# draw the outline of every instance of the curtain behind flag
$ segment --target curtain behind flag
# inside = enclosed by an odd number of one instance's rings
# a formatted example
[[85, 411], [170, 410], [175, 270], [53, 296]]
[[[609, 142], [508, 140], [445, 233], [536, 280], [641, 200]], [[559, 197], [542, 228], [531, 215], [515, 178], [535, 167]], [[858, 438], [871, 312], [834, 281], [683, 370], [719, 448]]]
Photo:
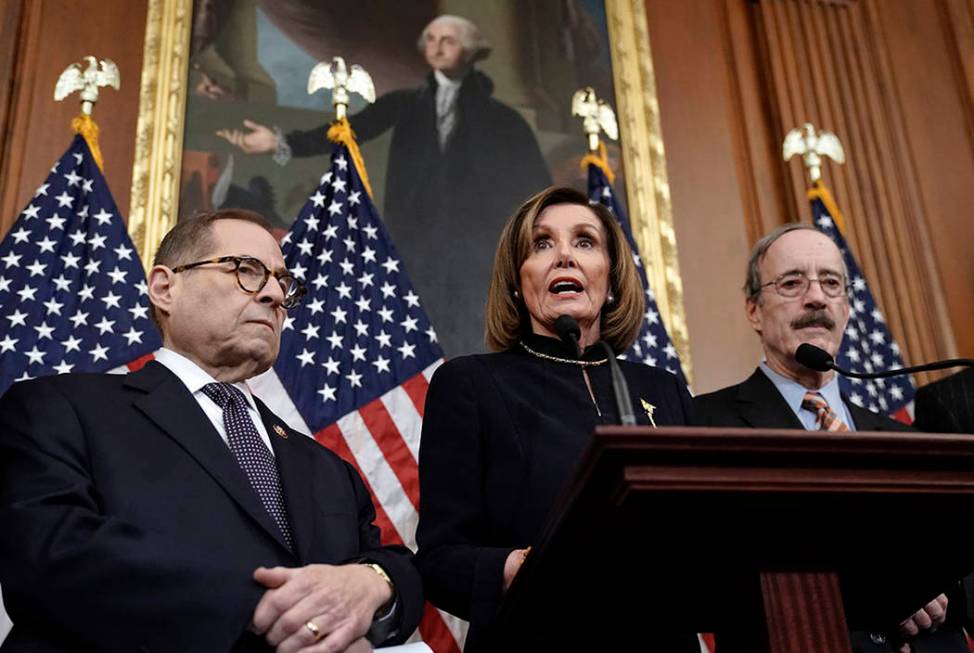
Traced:
[[[368, 194], [347, 146], [337, 143], [332, 154], [331, 166], [281, 242], [288, 269], [308, 286], [309, 293], [302, 305], [290, 312], [283, 327], [281, 349], [274, 368], [251, 382], [252, 387], [279, 415], [352, 463], [364, 478], [372, 496], [384, 544], [402, 543], [415, 550], [415, 532], [419, 508], [418, 453], [425, 397], [430, 377], [443, 358], [435, 333], [406, 274], [403, 264]], [[419, 629], [424, 640], [436, 653], [458, 652], [464, 631], [460, 621], [443, 614], [428, 604]]]
[[[0, 395], [16, 381], [47, 375], [77, 372], [125, 371], [139, 367], [161, 344], [157, 330], [150, 320], [145, 273], [113, 198], [85, 140], [78, 134], [0, 243]], [[4, 638], [10, 624], [0, 605], [0, 643]]]
[[621, 205], [617, 200], [610, 182], [602, 168], [594, 163], [588, 163], [588, 194], [591, 202], [604, 204], [615, 215], [633, 252], [635, 262], [646, 296], [646, 313], [637, 338], [622, 357], [628, 360], [641, 361], [647, 364], [663, 368], [679, 377], [682, 381], [686, 382], [678, 355], [670, 339], [662, 320], [632, 233], [628, 219]]
[[[826, 186], [819, 180], [808, 192], [815, 225], [835, 242], [841, 252], [849, 273], [850, 317], [836, 361], [838, 367], [855, 372], [872, 372], [904, 366], [898, 346], [893, 339], [857, 262], [842, 233], [844, 221]], [[886, 379], [866, 380], [849, 378], [839, 375], [840, 389], [857, 405], [877, 413], [890, 415], [906, 423], [912, 422], [908, 408], [915, 394], [915, 387], [909, 374]]]

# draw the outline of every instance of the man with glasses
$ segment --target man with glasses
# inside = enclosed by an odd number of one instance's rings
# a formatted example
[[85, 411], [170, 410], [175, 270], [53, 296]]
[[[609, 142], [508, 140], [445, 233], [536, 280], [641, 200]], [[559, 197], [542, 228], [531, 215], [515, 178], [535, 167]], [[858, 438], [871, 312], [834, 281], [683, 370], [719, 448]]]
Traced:
[[[828, 236], [809, 225], [785, 224], [759, 240], [750, 253], [745, 288], [745, 315], [760, 339], [765, 357], [753, 374], [742, 383], [696, 397], [693, 403], [703, 424], [712, 426], [825, 430], [839, 432], [855, 430], [884, 431], [910, 431], [905, 425], [857, 406], [840, 392], [837, 375], [833, 371], [819, 372], [805, 367], [795, 360], [795, 351], [801, 343], [811, 343], [836, 357], [849, 317], [848, 276], [840, 250]], [[854, 652], [925, 651], [968, 653], [960, 627], [945, 623], [947, 598], [942, 594], [900, 624], [898, 633], [851, 633]]]
[[14, 384], [0, 402], [0, 579], [15, 624], [3, 651], [306, 651], [371, 650], [370, 644], [403, 641], [417, 625], [423, 608], [421, 585], [407, 548], [381, 545], [367, 488], [355, 470], [327, 449], [289, 427], [248, 390], [247, 380], [267, 370], [276, 360], [286, 310], [300, 303], [305, 288], [286, 270], [280, 247], [258, 214], [229, 209], [181, 221], [163, 240], [148, 278], [148, 292], [164, 346], [144, 368], [128, 375], [63, 375]]

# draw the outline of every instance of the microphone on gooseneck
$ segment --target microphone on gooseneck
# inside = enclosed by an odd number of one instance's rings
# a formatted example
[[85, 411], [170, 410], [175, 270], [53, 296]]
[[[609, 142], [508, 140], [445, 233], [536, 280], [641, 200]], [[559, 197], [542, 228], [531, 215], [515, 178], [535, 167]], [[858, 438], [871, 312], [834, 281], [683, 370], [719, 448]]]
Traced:
[[[603, 339], [598, 342], [605, 351], [610, 369], [613, 392], [621, 424], [628, 426], [635, 425], [636, 421], [629, 395], [628, 386], [619, 366], [612, 349]], [[581, 351], [579, 343], [580, 329], [575, 319], [569, 315], [562, 315], [554, 322], [554, 327], [561, 340], [575, 351], [576, 358], [580, 357]]]
[[959, 366], [974, 366], [974, 359], [951, 359], [925, 364], [871, 373], [859, 373], [844, 370], [835, 365], [833, 356], [826, 351], [809, 343], [803, 343], [795, 350], [795, 358], [798, 363], [813, 370], [823, 372], [833, 370], [842, 375], [862, 379], [870, 379], [883, 378], [917, 372], [939, 370]]
[[802, 343], [796, 350], [794, 355], [797, 362], [810, 369], [821, 372], [826, 372], [834, 369], [834, 358], [826, 351], [808, 343]]
[[576, 359], [581, 355], [581, 349], [579, 344], [580, 334], [580, 328], [576, 320], [571, 315], [563, 315], [556, 319], [554, 326], [556, 332], [563, 343], [571, 348]]

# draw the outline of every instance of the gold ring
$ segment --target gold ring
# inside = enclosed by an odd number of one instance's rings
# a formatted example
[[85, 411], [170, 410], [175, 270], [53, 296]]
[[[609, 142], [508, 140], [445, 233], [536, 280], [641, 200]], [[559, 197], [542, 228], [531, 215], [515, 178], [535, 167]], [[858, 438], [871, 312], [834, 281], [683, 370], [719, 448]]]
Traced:
[[320, 640], [322, 636], [321, 632], [318, 626], [314, 622], [309, 620], [305, 625], [306, 629], [311, 633], [315, 641]]

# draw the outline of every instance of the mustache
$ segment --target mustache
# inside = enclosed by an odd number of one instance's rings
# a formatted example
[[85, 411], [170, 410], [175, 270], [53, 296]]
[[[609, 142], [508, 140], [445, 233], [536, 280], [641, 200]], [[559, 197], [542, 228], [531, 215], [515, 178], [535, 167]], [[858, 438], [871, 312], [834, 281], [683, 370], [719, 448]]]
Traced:
[[809, 310], [791, 322], [791, 327], [796, 330], [816, 326], [825, 328], [832, 331], [836, 326], [835, 322], [824, 309]]

